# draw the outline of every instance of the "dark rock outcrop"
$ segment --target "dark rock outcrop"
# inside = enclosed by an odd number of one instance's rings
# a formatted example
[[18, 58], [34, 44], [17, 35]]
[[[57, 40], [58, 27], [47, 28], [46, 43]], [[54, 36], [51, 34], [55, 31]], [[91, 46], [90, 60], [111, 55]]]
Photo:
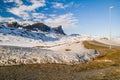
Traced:
[[6, 25], [9, 27], [15, 28], [22, 27], [22, 25], [20, 25], [20, 24], [16, 22], [11, 22], [13, 23], [7, 23]]
[[56, 33], [66, 35], [63, 30], [61, 25], [52, 29], [56, 32]]
[[40, 30], [44, 32], [48, 32], [52, 29], [46, 25], [42, 23], [34, 23], [34, 24], [26, 26], [24, 26], [24, 29], [31, 31], [31, 30], [36, 31]]

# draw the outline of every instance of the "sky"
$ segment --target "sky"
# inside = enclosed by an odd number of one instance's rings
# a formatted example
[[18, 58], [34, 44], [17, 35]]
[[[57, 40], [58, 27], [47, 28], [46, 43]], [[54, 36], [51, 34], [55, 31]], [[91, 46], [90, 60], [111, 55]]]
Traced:
[[[12, 20], [17, 21], [37, 21], [42, 22], [49, 26], [54, 27], [58, 27], [56, 26], [62, 25], [64, 30], [67, 34], [79, 34], [96, 35], [105, 36], [109, 36], [110, 28], [111, 27], [112, 36], [120, 36], [120, 0], [0, 0], [0, 21], [8, 21]], [[110, 24], [109, 21], [110, 16], [109, 15], [109, 10], [112, 5], [114, 7], [111, 9], [111, 26]]]

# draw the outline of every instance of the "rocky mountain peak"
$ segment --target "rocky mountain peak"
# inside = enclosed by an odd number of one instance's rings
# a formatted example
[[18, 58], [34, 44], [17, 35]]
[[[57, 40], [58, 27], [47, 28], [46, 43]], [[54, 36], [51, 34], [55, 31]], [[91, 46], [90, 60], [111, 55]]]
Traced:
[[56, 33], [66, 35], [63, 30], [61, 25], [52, 29], [56, 31]]
[[31, 25], [24, 26], [24, 29], [31, 31], [31, 30], [36, 31], [40, 30], [44, 32], [48, 32], [52, 29], [50, 27], [42, 23], [38, 22], [36, 23], [35, 23]]

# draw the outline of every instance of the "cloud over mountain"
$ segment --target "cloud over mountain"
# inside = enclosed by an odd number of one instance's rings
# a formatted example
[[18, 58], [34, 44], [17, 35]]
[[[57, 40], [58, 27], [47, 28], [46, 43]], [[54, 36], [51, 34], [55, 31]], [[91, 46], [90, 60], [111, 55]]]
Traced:
[[16, 6], [12, 8], [9, 8], [7, 9], [9, 13], [10, 11], [11, 13], [23, 18], [24, 19], [29, 19], [30, 15], [30, 12], [34, 12], [34, 10], [40, 7], [46, 6], [45, 5], [45, 0], [30, 0], [28, 1], [32, 4], [31, 5], [27, 5], [23, 4], [24, 3], [20, 0], [14, 0], [12, 1], [16, 3]]
[[54, 16], [51, 18], [46, 19], [44, 22], [48, 25], [55, 27], [61, 25], [65, 27], [63, 28], [67, 28], [67, 29], [71, 27], [76, 27], [77, 19], [74, 17], [72, 13], [68, 13], [63, 15], [58, 16]]
[[[51, 1], [41, 0], [5, 0], [2, 2], [8, 6], [6, 7], [5, 5], [6, 11], [6, 12], [12, 14], [16, 16], [9, 16], [6, 17], [0, 16], [0, 20], [3, 21], [8, 21], [6, 20], [11, 21], [9, 20], [17, 21], [15, 20], [19, 21], [23, 20], [24, 21], [29, 20], [43, 22], [48, 25], [55, 27], [60, 26], [58, 25], [62, 25], [64, 29], [69, 29], [69, 27], [75, 27], [77, 22], [78, 22], [77, 18], [75, 17], [73, 13], [69, 12], [65, 12], [60, 14], [57, 14], [60, 12], [57, 11], [61, 10], [63, 9], [63, 10], [67, 9], [73, 5], [73, 2], [66, 3], [54, 1], [49, 2]], [[17, 16], [19, 18], [14, 17]], [[56, 13], [55, 13], [56, 11], [58, 12]]]

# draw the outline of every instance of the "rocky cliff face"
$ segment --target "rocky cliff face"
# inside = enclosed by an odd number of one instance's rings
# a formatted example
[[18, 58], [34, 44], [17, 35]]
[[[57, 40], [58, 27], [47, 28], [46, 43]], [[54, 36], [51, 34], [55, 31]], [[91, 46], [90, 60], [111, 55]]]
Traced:
[[50, 27], [42, 23], [34, 23], [34, 24], [26, 26], [24, 26], [24, 29], [29, 30], [37, 31], [40, 30], [44, 32], [48, 32], [52, 29]]
[[56, 32], [56, 33], [66, 35], [63, 30], [62, 27], [63, 26], [59, 26], [55, 28], [52, 29]]
[[23, 26], [16, 22], [12, 22], [10, 23], [6, 23], [6, 26], [14, 28], [24, 27]]

